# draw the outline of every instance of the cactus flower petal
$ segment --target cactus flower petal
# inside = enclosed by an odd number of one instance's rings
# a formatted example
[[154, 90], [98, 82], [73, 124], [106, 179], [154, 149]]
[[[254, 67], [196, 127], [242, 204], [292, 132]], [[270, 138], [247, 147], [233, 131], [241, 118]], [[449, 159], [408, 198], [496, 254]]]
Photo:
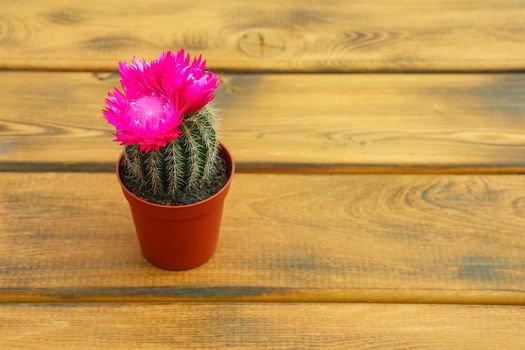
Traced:
[[205, 70], [205, 63], [200, 56], [192, 61], [190, 55], [186, 55], [183, 49], [176, 54], [170, 51], [164, 52], [156, 59], [150, 62], [134, 57], [131, 63], [119, 62], [119, 70], [123, 92], [118, 89], [108, 93], [106, 101], [106, 107], [103, 114], [107, 121], [115, 127], [115, 140], [123, 145], [139, 145], [141, 151], [157, 150], [178, 137], [180, 133], [179, 127], [185, 114], [198, 111], [214, 98], [214, 93], [219, 84], [217, 76], [211, 72]]

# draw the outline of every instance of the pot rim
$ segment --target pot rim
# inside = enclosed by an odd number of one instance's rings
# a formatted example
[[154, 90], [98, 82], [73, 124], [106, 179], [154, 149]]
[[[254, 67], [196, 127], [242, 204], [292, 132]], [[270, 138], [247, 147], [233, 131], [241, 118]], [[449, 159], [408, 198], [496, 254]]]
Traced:
[[123, 182], [121, 178], [119, 169], [123, 157], [124, 151], [122, 151], [118, 158], [116, 166], [116, 173], [118, 181], [121, 186], [125, 192], [139, 202], [146, 205], [157, 208], [172, 209], [193, 208], [204, 204], [213, 201], [217, 197], [218, 197], [224, 192], [228, 190], [234, 174], [235, 172], [235, 163], [230, 151], [228, 149], [222, 142], [219, 142], [220, 148], [226, 155], [225, 161], [230, 161], [230, 167], [229, 176], [227, 181], [220, 190], [210, 197], [198, 202], [190, 204], [184, 205], [165, 205], [153, 203], [143, 199], [139, 197], [129, 190]]

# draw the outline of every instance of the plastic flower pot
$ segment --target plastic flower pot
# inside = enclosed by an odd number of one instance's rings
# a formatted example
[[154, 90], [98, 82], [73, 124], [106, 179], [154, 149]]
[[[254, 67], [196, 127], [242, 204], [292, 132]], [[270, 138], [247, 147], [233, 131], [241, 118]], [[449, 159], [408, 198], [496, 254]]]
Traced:
[[224, 201], [228, 193], [235, 170], [235, 166], [232, 156], [225, 146], [220, 144], [220, 155], [224, 160], [229, 177], [225, 185], [218, 192], [208, 199], [190, 205], [168, 206], [151, 203], [138, 197], [127, 189], [119, 175], [122, 158], [122, 154], [117, 164], [117, 177], [122, 189], [123, 193], [129, 204], [142, 253], [147, 260], [158, 267], [168, 270], [186, 270], [199, 266], [208, 260], [214, 254], [218, 239], [223, 209]]

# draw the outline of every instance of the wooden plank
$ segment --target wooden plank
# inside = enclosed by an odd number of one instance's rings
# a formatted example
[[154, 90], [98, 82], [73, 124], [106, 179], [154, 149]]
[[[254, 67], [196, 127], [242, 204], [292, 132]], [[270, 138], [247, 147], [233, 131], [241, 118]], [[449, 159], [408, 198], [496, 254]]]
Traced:
[[121, 303], [0, 304], [0, 347], [7, 349], [17, 348], [32, 349], [91, 349], [96, 348], [127, 349], [131, 348], [152, 349], [200, 349], [204, 348], [229, 349], [397, 349], [403, 348], [520, 349], [525, 341], [525, 307], [454, 305], [340, 304], [234, 303], [141, 303], [135, 304]]
[[[525, 74], [467, 75], [426, 75], [422, 74], [382, 75], [279, 75], [226, 75], [222, 77], [223, 84], [217, 97], [217, 104], [223, 116], [223, 140], [232, 150], [241, 170], [247, 171], [361, 172], [465, 172], [474, 173], [525, 172], [525, 98]], [[0, 167], [4, 170], [111, 170], [121, 148], [112, 142], [111, 129], [102, 118], [101, 112], [106, 91], [119, 84], [118, 76], [77, 73], [2, 72], [0, 88]]]
[[17, 69], [90, 70], [115, 70], [117, 60], [129, 59], [134, 55], [152, 58], [162, 50], [186, 48], [196, 53], [202, 53], [209, 61], [212, 68], [225, 70], [260, 71], [356, 71], [525, 70], [525, 52], [524, 27], [525, 7], [521, 0], [449, 1], [422, 2], [417, 0], [391, 1], [310, 1], [306, 4], [290, 0], [246, 3], [233, 0], [214, 1], [206, 0], [197, 2], [162, 0], [150, 2], [136, 0], [127, 2], [100, 0], [73, 3], [67, 0], [57, 0], [50, 3], [34, 0], [5, 2], [2, 7], [0, 49], [0, 68]]
[[121, 300], [198, 300], [406, 302], [525, 304], [525, 177], [514, 175], [481, 176], [379, 175], [297, 175], [239, 174], [234, 181], [226, 205], [218, 251], [208, 263], [194, 270], [178, 273], [164, 271], [151, 266], [141, 257], [127, 206], [113, 174], [45, 173], [2, 173], [0, 195], [0, 301]]

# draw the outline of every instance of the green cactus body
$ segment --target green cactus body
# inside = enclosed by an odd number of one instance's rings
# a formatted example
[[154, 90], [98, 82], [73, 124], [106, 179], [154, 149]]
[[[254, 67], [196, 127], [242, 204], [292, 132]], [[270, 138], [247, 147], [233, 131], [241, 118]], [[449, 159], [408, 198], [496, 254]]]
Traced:
[[209, 105], [197, 112], [184, 116], [180, 128], [182, 132], [178, 138], [168, 143], [165, 147], [147, 152], [141, 152], [138, 145], [126, 146], [124, 156], [124, 165], [130, 177], [144, 190], [155, 195], [175, 198], [180, 191], [197, 189], [210, 183], [217, 174], [219, 165], [221, 160], [218, 154], [217, 121], [216, 111]]

